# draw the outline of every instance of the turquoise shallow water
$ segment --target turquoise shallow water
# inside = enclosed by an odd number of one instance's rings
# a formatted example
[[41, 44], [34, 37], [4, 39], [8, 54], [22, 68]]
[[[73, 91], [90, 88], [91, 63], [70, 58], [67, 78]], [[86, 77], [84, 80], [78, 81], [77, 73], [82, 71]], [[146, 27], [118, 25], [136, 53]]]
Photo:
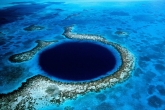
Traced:
[[[135, 67], [130, 78], [124, 82], [116, 85], [111, 88], [108, 88], [97, 93], [93, 92], [82, 96], [78, 96], [75, 100], [68, 100], [62, 104], [57, 106], [56, 105], [44, 107], [44, 110], [62, 110], [68, 108], [71, 110], [165, 110], [165, 57], [165, 34], [164, 36], [165, 29], [164, 25], [165, 25], [165, 1], [137, 1], [121, 2], [95, 2], [79, 3], [75, 2], [73, 3], [59, 2], [37, 3], [33, 2], [19, 3], [14, 3], [9, 7], [1, 7], [0, 12], [0, 78], [0, 93], [7, 93], [16, 89], [27, 79], [39, 73], [44, 74], [36, 64], [39, 53], [35, 55], [33, 59], [22, 63], [11, 63], [8, 59], [11, 55], [29, 50], [36, 46], [35, 41], [38, 40], [57, 40], [61, 41], [67, 39], [62, 35], [63, 31], [63, 28], [74, 24], [74, 28], [73, 32], [84, 34], [93, 34], [102, 36], [108, 40], [119, 44], [126, 48], [133, 53], [136, 58]], [[41, 30], [31, 31], [26, 31], [23, 29], [31, 25], [37, 25], [45, 28]], [[128, 35], [120, 35], [116, 32], [126, 32]], [[40, 102], [36, 107], [36, 109], [41, 110]]]

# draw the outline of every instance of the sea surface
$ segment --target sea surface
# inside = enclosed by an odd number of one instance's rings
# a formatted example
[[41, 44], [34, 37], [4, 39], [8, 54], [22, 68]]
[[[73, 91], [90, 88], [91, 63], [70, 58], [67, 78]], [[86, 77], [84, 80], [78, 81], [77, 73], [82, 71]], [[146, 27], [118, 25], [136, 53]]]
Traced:
[[[93, 2], [44, 2], [40, 3], [32, 2], [14, 2], [0, 8], [0, 93], [9, 93], [16, 89], [29, 78], [38, 74], [44, 75], [44, 72], [40, 70], [37, 62], [40, 52], [37, 53], [31, 60], [20, 63], [13, 63], [9, 61], [9, 57], [12, 55], [30, 50], [36, 46], [35, 40], [44, 40], [48, 41], [55, 40], [62, 41], [68, 39], [62, 35], [65, 27], [74, 25], [73, 32], [81, 34], [88, 34], [99, 35], [112, 42], [117, 43], [126, 48], [135, 56], [135, 67], [130, 76], [126, 81], [115, 85], [113, 87], [104, 89], [99, 92], [92, 92], [79, 96], [73, 100], [68, 100], [61, 104], [53, 107], [45, 107], [45, 110], [118, 110], [165, 110], [165, 10], [165, 1], [161, 0], [141, 1], [125, 1]], [[36, 25], [44, 28], [42, 29], [27, 31], [25, 28]]]

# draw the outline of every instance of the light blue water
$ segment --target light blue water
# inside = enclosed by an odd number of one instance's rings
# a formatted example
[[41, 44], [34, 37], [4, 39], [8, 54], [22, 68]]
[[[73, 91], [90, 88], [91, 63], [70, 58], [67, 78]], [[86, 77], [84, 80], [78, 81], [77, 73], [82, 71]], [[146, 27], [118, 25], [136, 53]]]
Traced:
[[[74, 110], [165, 110], [165, 38], [165, 1], [137, 1], [121, 2], [103, 2], [81, 3], [73, 2], [75, 3], [44, 3], [40, 4], [32, 3], [17, 3], [9, 7], [1, 8], [0, 13], [0, 20], [2, 24], [0, 26], [0, 93], [5, 93], [10, 92], [18, 88], [23, 81], [39, 73], [43, 74], [36, 63], [39, 54], [36, 54], [33, 59], [22, 63], [12, 63], [8, 61], [9, 56], [32, 49], [36, 45], [34, 40], [62, 40], [67, 39], [62, 35], [64, 27], [75, 24], [73, 32], [84, 34], [94, 34], [103, 36], [108, 40], [119, 44], [125, 47], [135, 55], [136, 59], [135, 67], [130, 78], [124, 82], [116, 85], [111, 88], [108, 88], [98, 93], [88, 93], [82, 96], [78, 96], [75, 100], [68, 100], [59, 106], [54, 105], [51, 109], [51, 107], [43, 108], [46, 110], [62, 110], [68, 106]], [[33, 24], [46, 27], [43, 30], [30, 32], [22, 30], [26, 27]], [[114, 33], [120, 30], [128, 33], [128, 36], [121, 36]]]

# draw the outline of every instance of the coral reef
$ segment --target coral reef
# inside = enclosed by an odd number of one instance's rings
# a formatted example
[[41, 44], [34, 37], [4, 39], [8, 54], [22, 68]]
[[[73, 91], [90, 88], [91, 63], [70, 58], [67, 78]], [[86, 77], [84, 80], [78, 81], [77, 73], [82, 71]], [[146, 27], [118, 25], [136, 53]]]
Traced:
[[119, 30], [115, 32], [115, 34], [121, 36], [121, 37], [125, 37], [129, 35], [128, 33], [124, 31]]
[[151, 107], [158, 108], [162, 106], [163, 104], [163, 100], [158, 97], [159, 96], [154, 95], [148, 98], [148, 103]]
[[45, 28], [42, 26], [35, 25], [31, 25], [29, 26], [24, 28], [25, 31], [30, 31], [43, 30]]
[[98, 94], [96, 97], [96, 99], [102, 101], [106, 100], [106, 98], [105, 94]]
[[96, 106], [95, 110], [115, 110], [113, 107], [113, 106], [106, 102], [101, 103], [100, 105]]
[[[11, 84], [12, 85], [17, 84], [19, 83], [15, 83], [24, 76], [23, 74], [25, 70], [26, 72], [26, 69], [20, 66], [4, 66], [2, 70], [0, 70], [0, 80], [1, 78], [0, 82], [0, 86], [2, 86], [3, 84], [3, 86], [7, 84], [10, 85]], [[27, 75], [26, 73], [25, 77]]]
[[67, 106], [63, 109], [66, 110], [74, 110], [74, 107], [68, 106]]
[[45, 92], [49, 94], [54, 97], [56, 97], [60, 92], [59, 88], [55, 85], [52, 85], [48, 87], [47, 88]]
[[17, 54], [15, 54], [9, 57], [9, 61], [17, 63], [15, 62], [19, 63], [18, 62], [20, 63], [21, 62], [27, 61], [33, 58], [33, 57], [37, 52], [43, 48], [56, 42], [58, 41], [54, 40], [56, 41], [45, 41], [37, 40], [36, 43], [38, 43], [37, 46], [32, 49], [28, 51]]
[[115, 16], [129, 16], [129, 13], [122, 11], [112, 11], [110, 14], [110, 15]]
[[[22, 85], [19, 89], [7, 94], [1, 94], [0, 97], [0, 105], [2, 108], [2, 110], [11, 109], [11, 108], [16, 110], [17, 109], [34, 109], [37, 104], [38, 106], [38, 102], [40, 102], [39, 104], [44, 107], [49, 105], [52, 104], [60, 104], [66, 100], [75, 98], [78, 95], [82, 95], [88, 92], [94, 91], [97, 92], [101, 90], [102, 89], [113, 86], [115, 84], [122, 82], [128, 78], [131, 74], [132, 70], [134, 69], [134, 65], [135, 59], [132, 53], [129, 52], [129, 51], [118, 44], [111, 42], [108, 41], [104, 38], [100, 36], [94, 35], [71, 33], [72, 27], [72, 26], [68, 27], [66, 27], [64, 32], [63, 35], [68, 38], [73, 39], [87, 40], [91, 40], [103, 43], [109, 45], [113, 46], [120, 54], [122, 63], [118, 70], [112, 74], [101, 78], [97, 80], [95, 80], [88, 82], [69, 82], [71, 83], [55, 81], [48, 78], [44, 76], [39, 75], [33, 76], [35, 77], [30, 78], [24, 83]], [[105, 106], [111, 108], [110, 106], [105, 103], [106, 104], [100, 104], [101, 108]], [[59, 93], [57, 94], [56, 90], [58, 90], [59, 88]], [[55, 98], [54, 95], [48, 95], [51, 94], [55, 94], [56, 96]], [[55, 85], [54, 87], [51, 85]]]
[[0, 32], [0, 37], [6, 35], [2, 32]]

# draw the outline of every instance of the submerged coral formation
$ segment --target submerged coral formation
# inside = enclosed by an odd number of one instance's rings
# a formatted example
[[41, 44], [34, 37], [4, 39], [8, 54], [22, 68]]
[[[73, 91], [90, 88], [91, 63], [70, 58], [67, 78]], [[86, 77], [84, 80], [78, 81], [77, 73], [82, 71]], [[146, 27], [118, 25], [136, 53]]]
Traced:
[[31, 25], [29, 26], [24, 28], [25, 31], [30, 31], [43, 30], [45, 28], [42, 26], [35, 25]]
[[119, 30], [115, 32], [115, 34], [120, 36], [125, 37], [129, 35], [128, 33], [124, 31]]
[[38, 43], [37, 46], [32, 49], [28, 51], [17, 54], [15, 54], [9, 57], [9, 61], [17, 63], [15, 62], [20, 62], [18, 63], [25, 61], [27, 61], [33, 58], [33, 57], [37, 52], [43, 48], [56, 42], [58, 41], [54, 40], [56, 41], [45, 41], [37, 40], [36, 43]]
[[109, 45], [113, 46], [120, 54], [122, 63], [118, 70], [112, 74], [101, 78], [99, 79], [88, 82], [69, 82], [71, 83], [64, 82], [54, 81], [44, 76], [39, 75], [33, 76], [35, 77], [30, 78], [24, 83], [22, 85], [19, 89], [7, 94], [1, 94], [0, 97], [0, 105], [2, 108], [2, 110], [9, 109], [33, 109], [37, 106], [39, 101], [40, 106], [44, 107], [53, 104], [60, 104], [66, 100], [75, 98], [77, 95], [84, 94], [88, 92], [95, 91], [95, 92], [99, 91], [104, 88], [113, 86], [114, 84], [119, 83], [123, 81], [129, 77], [134, 67], [135, 58], [134, 58], [133, 54], [129, 52], [126, 48], [124, 48], [118, 44], [111, 42], [108, 41], [104, 38], [100, 36], [94, 35], [82, 34], [72, 33], [72, 26], [68, 27], [66, 27], [64, 32], [63, 35], [68, 38], [73, 39], [88, 40], [92, 40], [100, 42]]
[[55, 85], [50, 85], [52, 86], [47, 87], [46, 91], [44, 91], [54, 97], [58, 96], [58, 95], [60, 92], [59, 88]]
[[2, 32], [0, 32], [0, 37], [6, 35]]

